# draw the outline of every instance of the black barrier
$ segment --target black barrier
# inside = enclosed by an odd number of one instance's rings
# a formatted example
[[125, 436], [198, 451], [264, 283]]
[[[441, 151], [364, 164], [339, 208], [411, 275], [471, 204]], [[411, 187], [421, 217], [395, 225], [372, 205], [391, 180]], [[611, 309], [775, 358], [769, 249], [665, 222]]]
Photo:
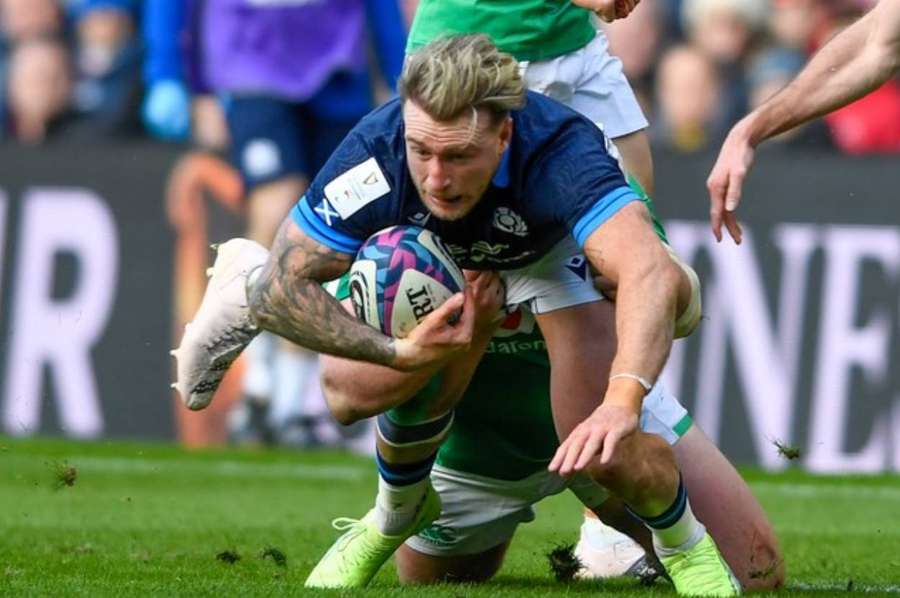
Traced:
[[706, 180], [714, 156], [656, 156], [658, 206], [677, 252], [697, 268], [704, 285], [704, 320], [698, 332], [674, 348], [665, 378], [704, 428], [734, 459], [780, 469], [795, 452], [777, 447], [799, 448], [799, 463], [815, 471], [865, 471], [900, 470], [900, 234], [900, 205], [896, 197], [900, 182], [900, 157], [849, 158], [833, 155], [789, 154], [762, 150], [744, 189], [744, 198], [739, 213], [747, 238], [739, 248], [729, 240], [717, 245], [709, 232]]
[[[704, 321], [692, 338], [676, 344], [663, 379], [731, 458], [775, 469], [786, 466], [796, 447], [801, 465], [817, 471], [900, 471], [900, 207], [895, 196], [900, 183], [898, 158], [854, 158], [762, 152], [748, 180], [740, 213], [748, 237], [743, 246], [715, 243], [708, 229], [708, 203], [704, 182], [714, 156], [656, 155], [658, 207], [676, 251], [697, 269], [704, 283]], [[8, 433], [57, 432], [83, 436], [174, 437], [168, 352], [172, 327], [173, 237], [163, 213], [164, 185], [178, 150], [148, 144], [90, 148], [63, 146], [26, 151], [12, 147], [0, 147], [0, 282], [0, 371], [3, 427]], [[226, 238], [236, 222], [228, 222], [210, 238]], [[221, 227], [222, 219], [211, 218], [209, 227]]]
[[64, 432], [71, 436], [173, 437], [172, 398], [169, 390], [172, 280], [172, 237], [166, 221], [163, 200], [166, 180], [177, 151], [153, 144], [103, 146], [59, 145], [36, 149], [0, 146], [0, 248], [2, 259], [0, 371], [3, 431], [13, 434]]

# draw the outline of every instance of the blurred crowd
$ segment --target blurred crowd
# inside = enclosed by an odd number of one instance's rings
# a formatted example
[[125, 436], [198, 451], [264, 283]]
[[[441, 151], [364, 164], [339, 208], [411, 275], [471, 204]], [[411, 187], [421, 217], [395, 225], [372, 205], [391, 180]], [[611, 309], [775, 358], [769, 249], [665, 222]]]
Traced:
[[[205, 185], [239, 208], [249, 238], [269, 247], [279, 224], [341, 139], [367, 111], [392, 94], [404, 57], [405, 35], [418, 0], [0, 0], [0, 142], [33, 145], [74, 139], [79, 142], [144, 137], [214, 152], [188, 152], [172, 176], [192, 189]], [[643, 0], [628, 18], [603, 27], [647, 115], [653, 147], [678, 152], [713, 151], [737, 119], [787, 83], [824, 42], [871, 7], [872, 0]], [[247, 349], [239, 398], [229, 415], [228, 430], [232, 441], [303, 446], [351, 442], [357, 433], [333, 428], [318, 387], [316, 356], [263, 333]], [[900, 152], [900, 88], [894, 79], [875, 92], [824, 119], [780, 136], [782, 148], [835, 151], [851, 154]], [[178, 229], [201, 202], [190, 200], [170, 209], [170, 221]], [[207, 161], [189, 161], [201, 153]], [[215, 156], [229, 154], [230, 162]]]
[[[141, 25], [155, 0], [0, 0], [0, 139], [34, 145], [49, 139], [78, 137], [95, 139], [148, 135], [161, 139], [182, 140], [191, 137], [202, 146], [223, 149], [229, 139], [217, 99], [200, 93], [190, 97], [191, 83], [159, 69], [169, 58], [159, 46], [158, 34]], [[784, 85], [822, 43], [870, 8], [873, 0], [643, 0], [631, 16], [606, 27], [612, 53], [619, 56], [649, 118], [654, 146], [688, 152], [710, 149], [740, 116]], [[850, 154], [900, 151], [900, 86], [892, 80], [874, 94], [816, 123], [788, 134], [781, 140], [789, 147], [834, 148]], [[414, 13], [416, 0], [402, 2], [407, 19]], [[173, 32], [172, 39], [184, 44]]]

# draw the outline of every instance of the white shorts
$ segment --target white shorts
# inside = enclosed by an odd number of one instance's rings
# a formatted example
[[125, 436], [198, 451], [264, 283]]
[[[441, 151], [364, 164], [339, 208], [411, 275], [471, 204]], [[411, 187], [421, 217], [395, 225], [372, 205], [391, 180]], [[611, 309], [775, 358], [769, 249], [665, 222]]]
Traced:
[[629, 83], [623, 72], [621, 60], [609, 54], [607, 38], [602, 31], [598, 31], [596, 37], [583, 48], [550, 60], [520, 63], [523, 76], [529, 88], [563, 103], [588, 117], [613, 139], [646, 128], [648, 123]]
[[[406, 541], [406, 545], [423, 554], [444, 557], [478, 554], [511, 540], [519, 524], [535, 520], [533, 505], [545, 498], [559, 493], [568, 487], [587, 508], [597, 507], [607, 499], [608, 492], [583, 472], [566, 480], [543, 469], [521, 480], [513, 481], [495, 479], [437, 466], [432, 469], [431, 480], [442, 501], [442, 515], [429, 527]], [[673, 446], [692, 425], [691, 417], [677, 399], [666, 392], [661, 383], [655, 386], [645, 399], [640, 420], [641, 428], [644, 432], [658, 434]]]
[[532, 506], [544, 498], [562, 492], [568, 486], [588, 508], [598, 506], [606, 500], [608, 493], [585, 474], [577, 474], [568, 481], [543, 469], [524, 479], [514, 481], [500, 480], [436, 466], [432, 470], [431, 481], [442, 501], [442, 515], [429, 527], [406, 541], [408, 546], [421, 553], [434, 556], [453, 556], [477, 554], [510, 540], [519, 524], [533, 521], [535, 516]]
[[524, 306], [536, 315], [582, 304], [604, 300], [604, 296], [595, 288], [588, 263], [580, 248], [571, 236], [567, 236], [538, 261], [520, 269], [498, 272], [505, 285], [507, 310], [512, 311], [517, 306]]

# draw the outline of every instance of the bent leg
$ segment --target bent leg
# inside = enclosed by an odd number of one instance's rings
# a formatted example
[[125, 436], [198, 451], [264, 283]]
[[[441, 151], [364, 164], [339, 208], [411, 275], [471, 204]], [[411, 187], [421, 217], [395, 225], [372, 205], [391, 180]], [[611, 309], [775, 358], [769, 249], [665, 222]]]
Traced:
[[637, 131], [621, 136], [612, 139], [621, 157], [623, 168], [627, 173], [634, 177], [649, 196], [653, 197], [654, 188], [653, 163], [651, 150], [646, 129], [642, 129]]
[[466, 582], [470, 583], [487, 581], [499, 571], [510, 543], [507, 541], [483, 552], [471, 555], [441, 556], [430, 555], [416, 550], [407, 545], [402, 545], [395, 555], [398, 577], [403, 584], [424, 584], [448, 582]]
[[697, 516], [706, 526], [732, 570], [745, 589], [752, 590], [774, 589], [783, 585], [785, 576], [784, 561], [774, 530], [761, 506], [737, 471], [700, 429], [694, 424], [675, 446], [675, 452], [686, 485], [691, 492], [691, 504]]

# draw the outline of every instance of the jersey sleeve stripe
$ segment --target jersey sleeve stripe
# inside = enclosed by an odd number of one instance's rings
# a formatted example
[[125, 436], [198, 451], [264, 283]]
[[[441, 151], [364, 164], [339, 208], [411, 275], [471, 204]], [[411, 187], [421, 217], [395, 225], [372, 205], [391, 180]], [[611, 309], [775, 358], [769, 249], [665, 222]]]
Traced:
[[291, 211], [291, 216], [294, 222], [310, 237], [330, 248], [343, 253], [354, 255], [362, 244], [362, 242], [332, 229], [325, 224], [313, 211], [309, 206], [305, 194]]
[[588, 237], [601, 225], [610, 218], [625, 205], [633, 201], [640, 201], [639, 197], [628, 187], [621, 187], [610, 192], [597, 201], [594, 206], [577, 221], [573, 229], [573, 235], [579, 246], [583, 247]]

